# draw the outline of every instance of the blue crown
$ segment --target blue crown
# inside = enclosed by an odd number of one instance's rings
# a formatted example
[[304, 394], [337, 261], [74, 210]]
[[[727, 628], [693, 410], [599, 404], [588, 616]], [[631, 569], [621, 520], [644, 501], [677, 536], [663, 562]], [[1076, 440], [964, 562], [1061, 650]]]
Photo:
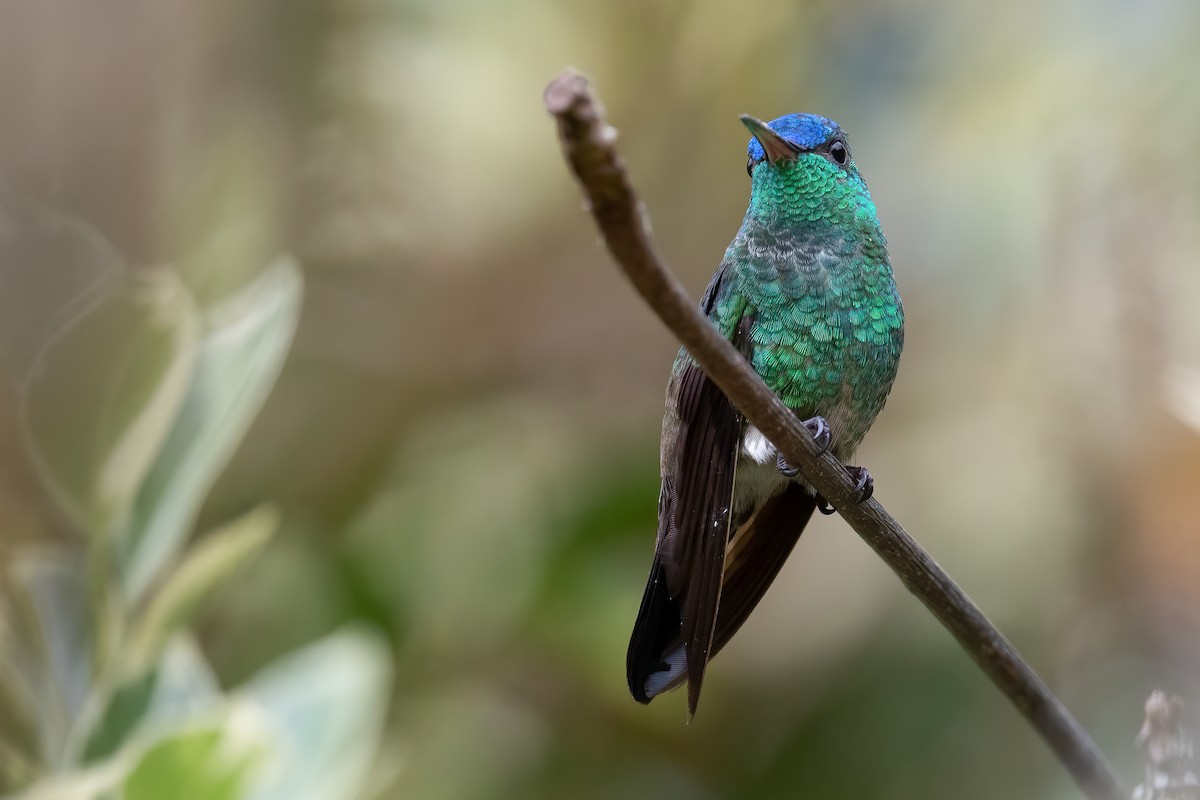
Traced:
[[[812, 150], [833, 138], [841, 130], [836, 122], [821, 116], [809, 114], [789, 114], [776, 119], [768, 123], [768, 127], [785, 139], [805, 150]], [[748, 147], [748, 156], [757, 161], [766, 157], [762, 146], [757, 139], [751, 137]]]

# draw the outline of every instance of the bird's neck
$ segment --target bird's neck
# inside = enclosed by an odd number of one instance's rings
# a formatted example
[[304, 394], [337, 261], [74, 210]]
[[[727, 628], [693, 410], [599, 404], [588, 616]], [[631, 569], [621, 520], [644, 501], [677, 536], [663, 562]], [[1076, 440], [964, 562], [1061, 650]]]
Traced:
[[751, 198], [746, 217], [746, 225], [779, 236], [795, 233], [836, 233], [842, 236], [881, 237], [876, 209], [866, 185], [853, 167], [845, 169], [816, 154], [806, 152], [793, 161], [759, 165], [753, 172]]

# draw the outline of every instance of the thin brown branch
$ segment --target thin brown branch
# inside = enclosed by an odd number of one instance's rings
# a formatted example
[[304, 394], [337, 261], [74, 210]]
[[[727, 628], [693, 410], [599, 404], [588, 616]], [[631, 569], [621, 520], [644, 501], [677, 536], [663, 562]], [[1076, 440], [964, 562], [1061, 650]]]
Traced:
[[562, 147], [611, 254], [645, 300], [747, 419], [766, 435], [815, 488], [836, 507], [847, 522], [936, 617], [1046, 741], [1089, 799], [1120, 800], [1127, 798], [1113, 770], [1089, 735], [973, 602], [876, 500], [854, 505], [854, 481], [832, 454], [821, 454], [813, 438], [728, 341], [718, 334], [654, 249], [646, 214], [615, 148], [616, 132], [607, 124], [603, 108], [583, 75], [569, 71], [550, 83], [544, 93], [545, 106], [556, 119]]

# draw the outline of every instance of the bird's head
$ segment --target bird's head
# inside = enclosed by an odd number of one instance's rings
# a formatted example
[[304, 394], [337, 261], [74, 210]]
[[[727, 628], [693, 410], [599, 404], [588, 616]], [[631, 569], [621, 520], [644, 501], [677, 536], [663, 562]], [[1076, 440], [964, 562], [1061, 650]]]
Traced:
[[780, 216], [816, 221], [822, 219], [841, 224], [857, 221], [877, 225], [875, 209], [866, 186], [853, 162], [845, 134], [836, 122], [821, 116], [806, 114], [790, 114], [766, 123], [748, 115], [739, 117], [752, 134], [747, 151], [747, 171], [752, 180], [751, 213], [763, 216]]

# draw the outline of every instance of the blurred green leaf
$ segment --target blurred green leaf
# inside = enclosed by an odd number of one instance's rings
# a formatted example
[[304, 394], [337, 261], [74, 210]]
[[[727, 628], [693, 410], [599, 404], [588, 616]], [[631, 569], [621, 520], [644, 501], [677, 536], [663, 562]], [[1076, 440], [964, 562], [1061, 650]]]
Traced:
[[248, 796], [254, 800], [353, 800], [359, 796], [379, 740], [391, 678], [389, 652], [377, 636], [355, 629], [344, 629], [271, 664], [248, 683], [238, 695], [265, 711], [279, 745], [257, 775]]
[[19, 667], [25, 671], [25, 682], [34, 694], [38, 716], [41, 756], [44, 762], [52, 766], [60, 765], [67, 752], [67, 746], [73, 724], [79, 718], [89, 697], [92, 663], [90, 623], [85, 570], [81, 560], [65, 553], [27, 553], [13, 561], [10, 571], [16, 589], [33, 617], [37, 640]]
[[[174, 636], [156, 667], [125, 684], [112, 695], [102, 717], [87, 742], [82, 763], [88, 765], [38, 783], [23, 800], [38, 798], [129, 798], [118, 794], [116, 788], [132, 770], [140, 789], [156, 785], [167, 776], [168, 766], [175, 758], [186, 762], [191, 745], [187, 744], [196, 734], [215, 733], [238, 738], [240, 746], [221, 745], [223, 753], [240, 752], [248, 757], [231, 766], [247, 766], [267, 745], [263, 728], [257, 721], [262, 714], [249, 705], [231, 707], [221, 693], [208, 664], [189, 636]], [[211, 763], [204, 761], [195, 770], [199, 781], [209, 780]], [[174, 788], [155, 797], [178, 796]], [[176, 763], [170, 769], [188, 765]]]
[[185, 633], [173, 637], [167, 645], [157, 666], [158, 678], [147, 719], [157, 723], [183, 718], [190, 714], [209, 708], [222, 697], [221, 691], [215, 675], [194, 640]]
[[10, 603], [4, 603], [0, 608], [0, 660], [0, 787], [18, 785], [37, 762], [40, 751], [38, 703], [33, 678], [38, 671], [33, 668], [34, 660], [12, 619], [17, 609]]
[[156, 669], [143, 674], [115, 690], [109, 699], [102, 717], [88, 739], [82, 757], [83, 763], [92, 763], [115, 752], [127, 739], [149, 710], [159, 676]]
[[209, 666], [193, 641], [185, 635], [174, 636], [167, 646], [160, 662], [123, 685], [109, 697], [103, 714], [89, 735], [82, 758], [84, 763], [91, 763], [112, 755], [128, 742], [139, 728], [152, 724], [161, 726], [180, 723], [192, 715], [209, 711], [221, 701], [220, 689]]
[[161, 649], [171, 635], [185, 625], [200, 603], [218, 584], [261, 551], [278, 528], [279, 514], [274, 508], [263, 506], [239, 518], [206, 537], [191, 549], [180, 566], [154, 596], [136, 624], [126, 656], [126, 665], [134, 672], [143, 669], [157, 659]]
[[126, 766], [118, 762], [112, 762], [93, 769], [66, 773], [49, 776], [15, 795], [6, 796], [6, 800], [124, 800], [118, 793], [120, 783], [126, 771]]
[[123, 589], [128, 600], [137, 601], [185, 541], [207, 493], [241, 441], [278, 376], [294, 332], [300, 309], [302, 286], [299, 270], [289, 258], [275, 261], [256, 281], [206, 313], [204, 332], [185, 399], [160, 454], [137, 497], [126, 537], [122, 541]]
[[208, 664], [191, 638], [185, 635], [177, 635], [168, 643], [161, 660], [150, 669], [124, 684], [108, 699], [103, 714], [89, 734], [82, 758], [84, 763], [92, 763], [112, 755], [131, 740], [136, 731], [149, 725], [166, 726], [180, 724], [193, 715], [209, 712], [222, 701], [220, 689]]
[[89, 767], [63, 771], [47, 776], [9, 800], [184, 800], [243, 800], [247, 782], [267, 745], [265, 734], [254, 709], [247, 706], [225, 705], [206, 713], [196, 715], [182, 724], [152, 730], [130, 742], [110, 758]]
[[61, 335], [48, 345], [33, 368], [22, 399], [28, 442], [44, 479], [69, 515], [92, 536], [108, 533], [125, 518], [181, 404], [192, 364], [198, 317], [188, 291], [172, 274], [124, 278], [84, 313]]
[[186, 732], [163, 740], [151, 746], [125, 781], [124, 800], [236, 800], [244, 796], [244, 789], [252, 767], [257, 759], [257, 753], [235, 746], [217, 729], [201, 729]]
[[34, 205], [13, 200], [0, 200], [0, 355], [15, 378], [23, 378], [46, 343], [70, 324], [95, 296], [119, 274], [124, 262], [105, 239], [85, 223]]

